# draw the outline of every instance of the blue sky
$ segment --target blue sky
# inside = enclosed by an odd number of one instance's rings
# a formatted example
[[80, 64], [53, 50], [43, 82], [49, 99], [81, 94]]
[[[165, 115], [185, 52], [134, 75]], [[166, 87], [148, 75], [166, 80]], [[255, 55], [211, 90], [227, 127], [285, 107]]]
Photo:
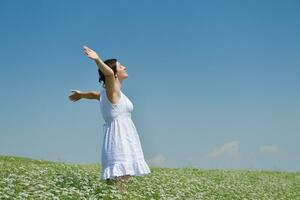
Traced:
[[134, 103], [134, 111], [132, 117], [138, 131], [146, 161], [150, 166], [173, 167], [193, 166], [200, 168], [263, 169], [271, 170], [300, 171], [299, 145], [300, 133], [300, 2], [295, 0], [282, 1], [103, 1], [15, 1], [1, 0], [0, 5], [0, 56], [0, 87], [2, 94], [0, 109], [0, 154], [23, 156], [39, 159], [77, 163], [101, 163], [102, 127], [104, 121], [101, 115], [99, 102], [95, 100], [83, 100], [73, 103], [68, 98], [71, 88], [83, 91], [98, 91], [102, 88], [98, 80], [97, 65], [83, 53], [82, 46], [85, 45], [95, 50], [102, 59], [116, 58], [127, 67], [129, 76], [123, 83], [122, 90]]

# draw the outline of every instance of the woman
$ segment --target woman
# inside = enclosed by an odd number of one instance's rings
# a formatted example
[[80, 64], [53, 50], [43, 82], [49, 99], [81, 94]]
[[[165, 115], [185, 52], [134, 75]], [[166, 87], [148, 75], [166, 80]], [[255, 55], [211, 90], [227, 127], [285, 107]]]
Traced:
[[104, 137], [102, 149], [102, 154], [101, 158], [102, 162], [102, 166], [101, 179], [107, 180], [107, 183], [114, 183], [119, 188], [121, 182], [125, 182], [126, 189], [127, 191], [128, 186], [127, 184], [131, 176], [141, 176], [151, 173], [150, 169], [145, 161], [138, 133], [134, 124], [131, 118], [131, 114], [133, 110], [133, 104], [125, 94], [121, 91], [122, 81], [128, 77], [126, 69], [127, 68], [115, 59], [109, 59], [103, 62], [99, 57], [96, 52], [84, 45], [84, 51], [88, 57], [95, 61], [98, 67], [99, 78], [99, 82], [103, 81], [102, 90], [100, 93], [95, 91], [83, 93], [78, 90], [72, 90], [73, 94], [69, 96], [70, 100], [76, 101], [82, 98], [92, 99], [96, 99], [100, 101], [100, 109], [105, 122], [103, 126]]

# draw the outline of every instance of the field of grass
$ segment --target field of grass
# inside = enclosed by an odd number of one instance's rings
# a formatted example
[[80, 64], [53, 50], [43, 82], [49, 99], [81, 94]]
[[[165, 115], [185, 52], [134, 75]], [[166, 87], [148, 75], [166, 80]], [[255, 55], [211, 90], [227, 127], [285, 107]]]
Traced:
[[237, 199], [241, 200], [268, 199], [281, 200], [279, 199], [293, 200], [300, 199], [300, 172], [295, 173], [291, 172], [259, 171], [211, 169], [212, 170], [193, 168], [168, 168], [150, 167], [152, 173], [144, 176], [139, 176], [133, 177], [129, 183], [128, 192], [120, 192], [112, 185], [107, 185], [105, 181], [100, 179], [101, 168], [100, 164], [92, 164], [88, 165], [46, 161], [12, 156], [0, 156], [0, 199], [41, 199], [45, 200], [74, 199], [181, 199], [185, 200], [190, 199], [209, 199], [211, 200], [224, 199], [232, 200]]

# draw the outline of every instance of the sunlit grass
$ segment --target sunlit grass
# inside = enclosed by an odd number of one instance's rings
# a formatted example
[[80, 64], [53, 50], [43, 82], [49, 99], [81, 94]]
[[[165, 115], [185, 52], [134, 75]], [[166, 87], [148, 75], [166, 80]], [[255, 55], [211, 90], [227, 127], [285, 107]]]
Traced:
[[150, 167], [152, 173], [147, 175], [138, 177], [133, 177], [129, 184], [128, 192], [120, 192], [112, 185], [107, 185], [105, 181], [100, 179], [101, 169], [100, 164], [89, 165], [61, 163], [9, 156], [0, 156], [0, 199], [41, 199], [45, 200], [72, 199], [209, 199], [213, 200], [218, 199], [239, 199], [243, 200], [264, 199], [272, 199], [277, 200], [284, 199], [289, 200], [300, 199], [300, 173], [268, 171], [226, 170], [214, 169], [208, 170], [193, 168], [168, 168]]

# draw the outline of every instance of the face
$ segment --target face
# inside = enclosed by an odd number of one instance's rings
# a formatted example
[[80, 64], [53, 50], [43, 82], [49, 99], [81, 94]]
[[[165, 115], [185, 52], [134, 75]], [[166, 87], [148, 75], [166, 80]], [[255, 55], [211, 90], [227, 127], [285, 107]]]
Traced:
[[120, 79], [124, 79], [128, 77], [127, 70], [126, 70], [127, 68], [121, 64], [121, 63], [117, 61], [117, 77]]

